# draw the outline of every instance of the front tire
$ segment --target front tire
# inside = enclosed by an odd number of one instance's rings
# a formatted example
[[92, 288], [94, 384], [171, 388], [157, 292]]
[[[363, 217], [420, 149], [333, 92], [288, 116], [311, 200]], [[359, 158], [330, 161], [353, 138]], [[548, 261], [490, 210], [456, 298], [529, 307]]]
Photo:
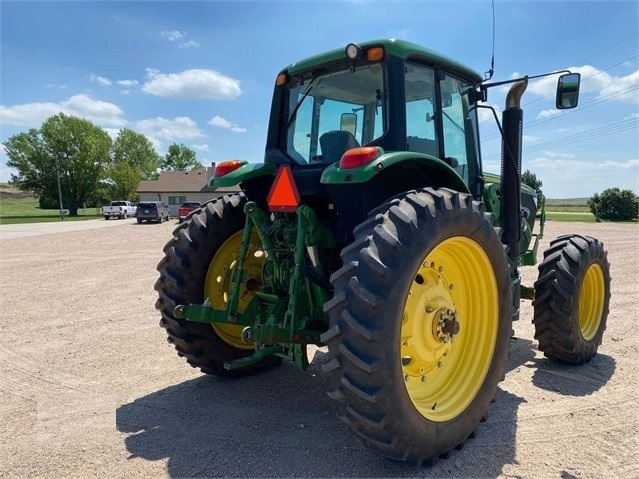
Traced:
[[[255, 347], [241, 340], [242, 326], [223, 324], [207, 324], [192, 322], [174, 317], [174, 309], [177, 305], [202, 304], [207, 297], [214, 309], [226, 309], [226, 303], [230, 294], [231, 280], [238, 256], [245, 222], [244, 205], [247, 201], [243, 193], [222, 197], [207, 203], [174, 230], [173, 237], [164, 248], [165, 255], [156, 268], [161, 274], [154, 287], [160, 296], [155, 305], [162, 315], [160, 325], [168, 332], [168, 341], [174, 345], [179, 355], [184, 357], [191, 366], [201, 369], [205, 373], [220, 376], [236, 376], [254, 373], [281, 363], [281, 359], [273, 356], [267, 357], [257, 364], [230, 371], [224, 369], [224, 363], [252, 355]], [[261, 281], [261, 266], [265, 255], [254, 254], [262, 249], [258, 236], [253, 234], [244, 268], [247, 272], [240, 295], [240, 311], [246, 306], [254, 294], [254, 288], [249, 285]]]
[[415, 463], [430, 462], [462, 445], [485, 415], [503, 373], [511, 327], [511, 285], [505, 252], [491, 219], [470, 195], [443, 189], [437, 190], [427, 188], [393, 200], [375, 210], [377, 214], [354, 229], [355, 241], [342, 252], [343, 267], [333, 274], [334, 296], [324, 307], [330, 318], [330, 328], [322, 337], [329, 347], [329, 359], [324, 368], [332, 385], [328, 395], [340, 403], [340, 416], [370, 449], [386, 457]]
[[602, 244], [595, 238], [577, 235], [567, 235], [555, 239], [544, 253], [544, 259], [539, 266], [539, 276], [535, 286], [534, 312], [535, 338], [539, 343], [539, 348], [547, 358], [574, 364], [582, 364], [588, 361], [596, 354], [606, 328], [610, 297], [610, 275], [607, 254]]

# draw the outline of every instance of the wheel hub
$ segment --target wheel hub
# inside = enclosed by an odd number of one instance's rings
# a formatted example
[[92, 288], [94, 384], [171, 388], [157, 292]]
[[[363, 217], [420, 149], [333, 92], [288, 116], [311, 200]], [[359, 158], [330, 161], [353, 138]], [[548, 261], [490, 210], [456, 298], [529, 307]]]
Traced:
[[457, 312], [450, 309], [440, 310], [439, 315], [439, 319], [438, 328], [440, 332], [440, 341], [445, 343], [452, 340], [454, 335], [458, 334], [460, 330], [460, 324], [457, 320]]

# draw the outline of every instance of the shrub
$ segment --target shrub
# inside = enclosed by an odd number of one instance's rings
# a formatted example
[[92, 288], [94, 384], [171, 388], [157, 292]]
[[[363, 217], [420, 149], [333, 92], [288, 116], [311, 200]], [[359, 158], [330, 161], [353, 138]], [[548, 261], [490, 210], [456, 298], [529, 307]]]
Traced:
[[639, 219], [639, 198], [632, 190], [622, 190], [618, 188], [610, 188], [605, 190], [600, 194], [596, 193], [589, 199], [587, 204], [597, 220], [618, 221], [627, 221]]

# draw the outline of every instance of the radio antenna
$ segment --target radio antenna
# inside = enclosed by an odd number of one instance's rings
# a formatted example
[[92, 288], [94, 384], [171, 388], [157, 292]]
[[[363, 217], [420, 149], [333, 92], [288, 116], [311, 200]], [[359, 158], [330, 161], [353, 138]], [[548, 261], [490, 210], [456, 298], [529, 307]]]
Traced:
[[484, 81], [487, 81], [491, 79], [494, 73], [494, 67], [495, 45], [495, 13], [494, 0], [491, 0], [492, 6], [492, 54], [490, 68], [486, 73], [485, 71], [485, 77]]

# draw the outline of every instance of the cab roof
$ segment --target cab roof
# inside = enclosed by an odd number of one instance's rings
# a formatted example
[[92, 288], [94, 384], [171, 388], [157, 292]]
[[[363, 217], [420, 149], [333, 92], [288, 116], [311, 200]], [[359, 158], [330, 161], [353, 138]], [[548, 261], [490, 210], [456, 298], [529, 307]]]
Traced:
[[[405, 59], [416, 59], [430, 65], [444, 66], [451, 71], [471, 80], [476, 84], [482, 83], [483, 78], [479, 73], [464, 65], [448, 57], [437, 52], [414, 43], [402, 40], [392, 39], [380, 39], [358, 43], [359, 46], [365, 49], [375, 46], [382, 46], [387, 54]], [[289, 74], [294, 75], [310, 70], [318, 65], [346, 59], [345, 51], [346, 45], [342, 47], [331, 50], [294, 62], [282, 71], [288, 71]]]

